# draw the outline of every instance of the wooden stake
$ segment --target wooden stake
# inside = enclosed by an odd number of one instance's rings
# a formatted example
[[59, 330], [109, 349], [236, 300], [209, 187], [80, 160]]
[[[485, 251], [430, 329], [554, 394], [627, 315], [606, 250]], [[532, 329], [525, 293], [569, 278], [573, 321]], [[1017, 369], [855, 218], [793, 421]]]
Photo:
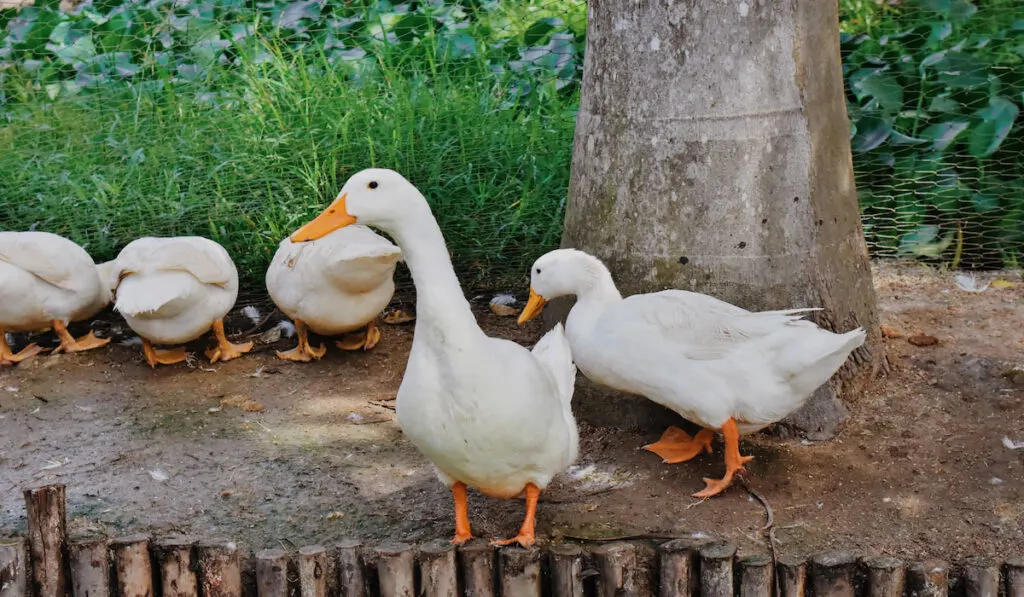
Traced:
[[736, 551], [736, 545], [723, 541], [715, 541], [701, 546], [699, 550], [700, 570], [700, 597], [733, 597], [733, 561]]
[[256, 572], [257, 592], [259, 597], [289, 597], [287, 576], [288, 560], [288, 554], [282, 549], [265, 549], [256, 553]]
[[26, 565], [28, 561], [25, 542], [20, 538], [9, 541], [5, 540], [0, 545], [0, 597], [29, 597], [28, 571]]
[[33, 596], [38, 597], [69, 597], [71, 588], [68, 579], [68, 566], [65, 557], [65, 549], [67, 541], [66, 518], [66, 491], [64, 485], [49, 485], [36, 489], [24, 490], [24, 496], [27, 508], [29, 551], [32, 574]]
[[993, 558], [989, 557], [971, 557], [964, 562], [964, 591], [966, 597], [998, 597], [1000, 580], [1000, 563]]
[[622, 542], [603, 544], [591, 551], [599, 571], [597, 586], [597, 597], [635, 597], [637, 593], [635, 573], [637, 568], [637, 559], [636, 546], [630, 543]]
[[153, 577], [149, 552], [149, 538], [145, 535], [136, 534], [114, 539], [110, 544], [114, 566], [116, 582], [116, 597], [153, 597]]
[[323, 546], [315, 545], [300, 548], [298, 552], [297, 564], [299, 581], [299, 597], [336, 597], [337, 593], [337, 573], [333, 569], [327, 550]]
[[496, 550], [484, 539], [474, 539], [459, 547], [457, 551], [457, 558], [462, 576], [462, 584], [465, 597], [495, 597], [495, 558]]
[[359, 541], [351, 540], [344, 540], [337, 544], [335, 550], [335, 557], [337, 564], [337, 581], [341, 597], [365, 597], [367, 592], [362, 551], [362, 545]]
[[737, 562], [739, 569], [739, 597], [772, 597], [774, 580], [771, 555], [766, 554], [746, 556]]
[[700, 578], [698, 572], [698, 551], [701, 546], [709, 543], [710, 539], [694, 539], [686, 538], [671, 540], [661, 545], [659, 549], [660, 555], [659, 591], [660, 597], [696, 597], [699, 593]]
[[910, 597], [946, 597], [948, 593], [948, 565], [940, 560], [930, 560], [911, 564], [906, 573], [906, 584]]
[[501, 564], [501, 597], [542, 597], [541, 554], [536, 548], [526, 549], [519, 547], [504, 547], [499, 552]]
[[381, 597], [415, 597], [415, 558], [412, 546], [402, 543], [389, 543], [379, 546], [376, 550], [378, 561], [378, 575]]
[[867, 570], [868, 597], [902, 597], [905, 584], [905, 573], [903, 561], [889, 556], [867, 557], [863, 561], [864, 566]]
[[242, 583], [240, 561], [237, 547], [234, 542], [205, 542], [198, 545], [199, 583], [203, 597], [242, 597]]
[[807, 564], [805, 559], [788, 556], [779, 556], [777, 564], [778, 568], [776, 572], [779, 576], [780, 584], [781, 597], [805, 597]]
[[75, 541], [69, 543], [69, 566], [73, 595], [77, 597], [110, 597], [111, 593], [110, 580], [111, 562], [106, 538]]
[[161, 581], [162, 597], [198, 597], [198, 581], [193, 568], [194, 561], [193, 554], [193, 540], [185, 538], [163, 538], [155, 542], [153, 547], [155, 561]]
[[583, 597], [584, 591], [581, 575], [582, 571], [582, 550], [580, 546], [573, 544], [563, 544], [550, 547], [549, 551], [551, 575], [551, 592], [554, 597]]
[[815, 597], [855, 597], [854, 575], [856, 570], [857, 558], [853, 554], [846, 552], [832, 552], [815, 556], [812, 560], [812, 577]]
[[458, 597], [458, 572], [456, 566], [455, 547], [449, 540], [439, 539], [422, 546], [420, 550], [420, 561], [421, 595], [428, 597]]
[[1006, 597], [1024, 597], [1024, 556], [1016, 556], [1007, 559], [1005, 563], [1005, 593]]

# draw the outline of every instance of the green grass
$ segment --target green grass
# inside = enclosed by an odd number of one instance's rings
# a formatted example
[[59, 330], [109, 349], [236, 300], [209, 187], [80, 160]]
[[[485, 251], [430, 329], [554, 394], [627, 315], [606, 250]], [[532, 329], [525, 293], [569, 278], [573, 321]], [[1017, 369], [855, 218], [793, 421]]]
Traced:
[[353, 82], [351, 65], [331, 64], [324, 52], [295, 52], [269, 38], [258, 46], [263, 61], [242, 60], [239, 68], [209, 70], [205, 76], [216, 80], [215, 92], [197, 95], [191, 86], [167, 84], [142, 91], [118, 86], [57, 101], [22, 101], [9, 113], [15, 115], [0, 131], [0, 229], [22, 229], [34, 227], [66, 235], [83, 244], [98, 261], [110, 258], [126, 243], [142, 235], [204, 235], [224, 245], [235, 260], [249, 290], [261, 289], [263, 273], [280, 240], [327, 205], [350, 174], [368, 166], [396, 168], [426, 195], [447, 238], [455, 265], [465, 286], [497, 288], [519, 286], [531, 260], [558, 244], [567, 188], [576, 102], [572, 96], [558, 103], [509, 101], [517, 82], [490, 75], [483, 59], [449, 60], [428, 42], [409, 48], [382, 46]]
[[[111, 0], [96, 0], [93, 11], [66, 16], [42, 0], [15, 20], [9, 10], [0, 15], [0, 113], [0, 229], [44, 229], [71, 237], [103, 261], [137, 236], [199, 234], [221, 242], [235, 258], [248, 292], [261, 292], [264, 271], [280, 239], [325, 207], [350, 174], [369, 166], [394, 168], [408, 177], [431, 200], [463, 284], [471, 288], [520, 289], [533, 258], [558, 245], [566, 198], [585, 35], [585, 5], [581, 0], [465, 1], [460, 4], [419, 3], [408, 13], [384, 0], [330, 0], [322, 6], [282, 0], [194, 0], [188, 5], [162, 0], [130, 5]], [[1023, 117], [982, 111], [992, 98], [1023, 105], [1024, 14], [1017, 0], [989, 0], [964, 20], [966, 0], [840, 0], [849, 111], [856, 130], [854, 159], [869, 245], [874, 255], [914, 255], [948, 262], [956, 249], [933, 250], [937, 240], [962, 229], [964, 264], [1015, 263], [1024, 234]], [[985, 84], [941, 84], [950, 74], [936, 75], [938, 53], [965, 47], [985, 72]], [[959, 139], [937, 151], [923, 127], [953, 119], [969, 123]], [[935, 111], [934, 97], [956, 105]], [[857, 84], [870, 74], [874, 85]]]

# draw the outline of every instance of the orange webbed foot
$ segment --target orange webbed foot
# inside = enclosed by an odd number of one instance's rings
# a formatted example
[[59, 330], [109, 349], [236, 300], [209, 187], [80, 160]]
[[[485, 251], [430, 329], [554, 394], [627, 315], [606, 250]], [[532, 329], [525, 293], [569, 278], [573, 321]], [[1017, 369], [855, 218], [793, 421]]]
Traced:
[[254, 347], [254, 342], [250, 342], [238, 344], [231, 343], [226, 337], [222, 320], [218, 320], [213, 323], [213, 328], [217, 342], [216, 346], [204, 352], [211, 363], [230, 360], [239, 357], [248, 352]]
[[744, 464], [754, 460], [754, 456], [740, 456], [738, 444], [739, 434], [737, 423], [731, 418], [723, 425], [722, 430], [725, 441], [725, 457], [726, 471], [722, 479], [716, 479], [704, 478], [706, 488], [693, 494], [693, 497], [705, 499], [721, 493], [730, 485], [735, 475], [745, 472]]
[[186, 361], [188, 356], [184, 348], [180, 347], [172, 349], [158, 349], [153, 347], [151, 343], [143, 339], [143, 350], [145, 358], [150, 367], [154, 368], [159, 364], [170, 365]]
[[367, 326], [364, 331], [344, 335], [341, 340], [336, 342], [336, 346], [340, 349], [350, 351], [362, 349], [367, 352], [379, 343], [381, 337], [381, 333], [373, 320]]
[[505, 546], [518, 543], [521, 547], [528, 548], [535, 544], [536, 541], [534, 533], [526, 533], [520, 532], [520, 534], [512, 538], [501, 540], [494, 540], [490, 541], [490, 545], [495, 546]]
[[668, 428], [657, 442], [644, 446], [644, 449], [654, 453], [661, 457], [664, 463], [673, 464], [688, 461], [703, 452], [712, 453], [711, 445], [714, 435], [711, 430], [702, 429], [694, 438], [677, 427], [673, 426]]
[[[45, 352], [47, 349], [41, 347], [34, 343], [32, 343], [17, 353], [12, 353], [6, 345], [0, 347], [0, 366], [12, 366], [29, 358]], [[6, 348], [6, 350], [1, 349]]]

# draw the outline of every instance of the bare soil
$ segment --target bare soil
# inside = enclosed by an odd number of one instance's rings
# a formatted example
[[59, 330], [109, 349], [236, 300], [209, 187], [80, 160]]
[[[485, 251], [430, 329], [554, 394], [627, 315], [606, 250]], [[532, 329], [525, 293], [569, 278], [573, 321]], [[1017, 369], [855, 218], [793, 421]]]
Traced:
[[[203, 361], [153, 370], [144, 364], [138, 345], [118, 345], [81, 354], [40, 357], [0, 372], [0, 530], [16, 534], [25, 528], [22, 488], [57, 482], [67, 484], [72, 532], [79, 534], [143, 532], [231, 538], [251, 548], [329, 543], [344, 538], [421, 542], [453, 533], [451, 497], [419, 453], [404, 439], [394, 420], [393, 404], [412, 339], [413, 325], [384, 326], [381, 344], [369, 353], [331, 350], [322, 361], [303, 365], [279, 361], [272, 352], [290, 341], [259, 345], [252, 355], [212, 367]], [[850, 405], [851, 417], [838, 438], [820, 445], [763, 434], [742, 440], [740, 449], [754, 457], [745, 480], [773, 507], [780, 552], [798, 554], [839, 548], [911, 558], [929, 556], [958, 560], [968, 555], [1013, 553], [1024, 545], [1024, 449], [1010, 449], [1005, 442], [1024, 442], [1024, 374], [1012, 370], [1024, 362], [1024, 288], [1017, 273], [1001, 272], [978, 277], [1012, 280], [1018, 286], [973, 293], [958, 289], [951, 274], [909, 265], [877, 266], [876, 285], [886, 327], [891, 370]], [[705, 477], [722, 475], [722, 450], [681, 465], [663, 465], [655, 455], [638, 449], [659, 434], [583, 425], [580, 460], [542, 498], [537, 532], [546, 540], [705, 533], [736, 540], [743, 552], [763, 551], [765, 510], [740, 483], [705, 503], [690, 497]], [[477, 536], [508, 536], [517, 530], [523, 511], [521, 501], [498, 501], [471, 493], [471, 519]], [[531, 345], [540, 329], [495, 316], [481, 302], [477, 319], [488, 332]], [[121, 341], [128, 336], [112, 318], [93, 327]], [[920, 347], [907, 340], [925, 333], [939, 342]], [[241, 319], [228, 328], [242, 330], [253, 326]]]

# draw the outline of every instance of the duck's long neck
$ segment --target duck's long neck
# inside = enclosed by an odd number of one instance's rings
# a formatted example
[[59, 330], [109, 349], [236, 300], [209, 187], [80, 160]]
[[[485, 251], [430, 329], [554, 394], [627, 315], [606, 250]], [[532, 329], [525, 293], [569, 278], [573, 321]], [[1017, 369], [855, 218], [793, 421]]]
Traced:
[[597, 319], [608, 305], [622, 300], [622, 296], [616, 287], [609, 271], [601, 263], [593, 263], [583, 270], [585, 272], [576, 291], [577, 300], [570, 313], [566, 328], [575, 328], [574, 333], [590, 327]]
[[608, 269], [601, 264], [595, 263], [588, 268], [586, 283], [581, 284], [577, 293], [578, 301], [593, 304], [605, 304], [622, 300], [622, 296], [615, 284]]
[[455, 274], [442, 232], [431, 214], [428, 212], [418, 217], [414, 225], [396, 225], [390, 231], [394, 239], [403, 252], [404, 259], [413, 279], [416, 288], [417, 334], [421, 324], [440, 324], [446, 331], [482, 334]]

